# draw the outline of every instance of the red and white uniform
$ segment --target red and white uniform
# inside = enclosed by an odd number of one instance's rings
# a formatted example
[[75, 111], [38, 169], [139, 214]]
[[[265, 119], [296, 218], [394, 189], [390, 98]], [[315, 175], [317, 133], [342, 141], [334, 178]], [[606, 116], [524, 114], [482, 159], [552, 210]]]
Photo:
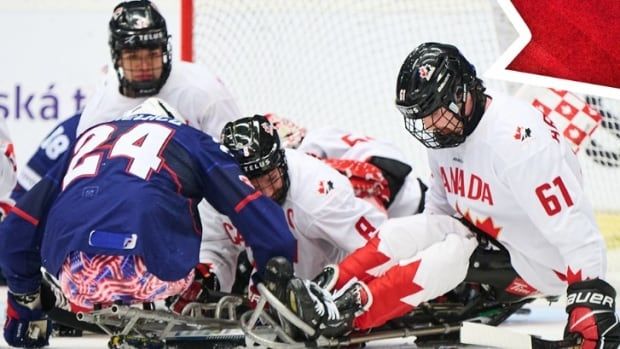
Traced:
[[[197, 64], [179, 61], [175, 61], [173, 65], [168, 79], [157, 95], [153, 96], [162, 99], [180, 113], [191, 127], [201, 130], [218, 140], [225, 123], [235, 120], [241, 116], [239, 109], [230, 93], [212, 72], [205, 67]], [[110, 69], [103, 83], [96, 91], [92, 98], [88, 99], [86, 106], [82, 114], [77, 130], [77, 136], [91, 126], [117, 118], [127, 111], [145, 101], [149, 97], [126, 97], [119, 92], [119, 84], [115, 70]]]
[[606, 270], [606, 253], [604, 241], [595, 221], [592, 207], [584, 192], [582, 175], [577, 158], [551, 121], [530, 105], [508, 96], [496, 94], [475, 131], [459, 147], [428, 152], [433, 181], [427, 203], [427, 211], [431, 213], [458, 213], [504, 245], [509, 251], [514, 268], [530, 285], [545, 294], [561, 294], [568, 284], [588, 278], [604, 277]]
[[[399, 148], [393, 144], [386, 141], [329, 127], [309, 130], [297, 149], [319, 158], [325, 158], [348, 159], [366, 162], [371, 156], [379, 156], [396, 160], [408, 165], [409, 162]], [[414, 170], [405, 179], [404, 183], [393, 199], [387, 210], [388, 218], [411, 215], [417, 212], [422, 198], [422, 191]]]
[[[437, 297], [464, 280], [470, 255], [476, 245], [475, 240], [467, 236], [462, 224], [452, 224], [444, 219], [453, 215], [463, 216], [484, 232], [498, 240], [509, 252], [513, 266], [525, 283], [518, 286], [524, 295], [540, 292], [549, 295], [563, 294], [568, 284], [590, 278], [604, 278], [606, 269], [606, 255], [604, 242], [595, 221], [592, 207], [584, 193], [581, 173], [576, 156], [549, 120], [544, 119], [540, 112], [522, 101], [500, 94], [492, 94], [493, 98], [477, 127], [464, 143], [456, 147], [428, 151], [432, 178], [424, 213], [399, 219], [396, 230], [386, 223], [373, 241], [344, 260], [340, 265], [346, 275], [338, 280], [342, 284], [354, 275], [366, 281], [373, 294], [380, 294], [367, 312], [355, 320], [359, 328], [374, 327], [405, 313], [422, 302]], [[365, 261], [356, 266], [356, 261]]]
[[16, 170], [13, 145], [10, 138], [8, 128], [4, 119], [0, 120], [0, 210], [5, 212], [9, 204], [13, 202], [9, 198], [10, 191], [15, 187], [16, 181]]
[[[339, 262], [349, 253], [362, 246], [376, 234], [376, 229], [387, 217], [371, 204], [355, 196], [347, 178], [321, 161], [297, 150], [286, 149], [286, 155], [290, 185], [282, 207], [292, 233], [297, 240], [297, 256], [294, 266], [296, 275], [305, 278], [314, 278], [327, 264]], [[203, 221], [203, 240], [200, 260], [213, 263], [214, 270], [220, 280], [223, 290], [229, 290], [233, 281], [237, 255], [244, 247], [242, 238], [226, 216], [219, 215], [217, 221]]]

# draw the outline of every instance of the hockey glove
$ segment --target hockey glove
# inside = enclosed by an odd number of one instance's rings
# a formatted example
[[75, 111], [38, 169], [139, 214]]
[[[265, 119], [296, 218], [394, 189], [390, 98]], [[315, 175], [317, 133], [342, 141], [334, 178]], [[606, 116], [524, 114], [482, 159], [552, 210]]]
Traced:
[[190, 303], [196, 302], [201, 303], [207, 303], [210, 301], [209, 297], [209, 293], [215, 291], [219, 291], [220, 289], [219, 281], [217, 277], [213, 272], [210, 264], [200, 263], [196, 267], [194, 280], [186, 290], [179, 295], [170, 298], [168, 307], [171, 311], [178, 314], [182, 314], [185, 307]]
[[7, 297], [7, 315], [4, 327], [4, 338], [9, 345], [14, 347], [33, 348], [43, 347], [49, 345], [49, 338], [52, 329], [51, 322], [42, 310], [40, 292], [23, 295], [15, 295], [9, 291]]
[[565, 338], [575, 334], [582, 336], [583, 342], [581, 347], [585, 349], [617, 349], [620, 345], [620, 325], [618, 321], [618, 316], [615, 312], [615, 301], [616, 293], [612, 286], [600, 279], [595, 279], [574, 283], [569, 286], [567, 290], [567, 306], [566, 310], [569, 315], [568, 321], [565, 331]]
[[384, 204], [390, 201], [390, 190], [387, 182], [380, 168], [370, 163], [347, 159], [339, 159], [329, 158], [323, 160], [328, 164], [335, 169], [349, 178], [356, 196], [361, 198], [374, 197], [378, 199]]

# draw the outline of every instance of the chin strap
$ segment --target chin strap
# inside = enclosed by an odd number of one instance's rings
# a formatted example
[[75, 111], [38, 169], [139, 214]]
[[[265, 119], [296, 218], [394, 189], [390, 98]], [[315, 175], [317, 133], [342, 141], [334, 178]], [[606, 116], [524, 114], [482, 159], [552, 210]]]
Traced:
[[467, 117], [468, 121], [464, 123], [464, 135], [469, 136], [475, 129], [479, 123], [485, 111], [486, 101], [490, 97], [484, 94], [485, 89], [481, 82], [477, 81], [476, 86], [472, 91], [472, 95], [474, 104], [471, 115]]

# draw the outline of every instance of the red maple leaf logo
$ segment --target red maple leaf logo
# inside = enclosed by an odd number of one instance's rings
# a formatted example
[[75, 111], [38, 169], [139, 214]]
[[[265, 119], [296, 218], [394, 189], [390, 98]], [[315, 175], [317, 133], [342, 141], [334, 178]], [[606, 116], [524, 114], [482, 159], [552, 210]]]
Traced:
[[469, 209], [466, 209], [464, 213], [460, 208], [458, 204], [456, 204], [456, 211], [460, 214], [468, 221], [477, 228], [484, 232], [486, 234], [496, 239], [500, 233], [503, 227], [496, 226], [492, 218], [488, 217], [483, 220], [476, 218], [472, 218], [471, 214]]
[[582, 272], [581, 268], [575, 272], [574, 273], [570, 266], [568, 266], [566, 273], [567, 274], [564, 274], [554, 270], [555, 273], [561, 281], [566, 281], [569, 285], [574, 283], [577, 282], [583, 281]]
[[421, 259], [420, 259], [403, 267], [406, 270], [405, 275], [411, 275], [411, 283], [406, 284], [406, 287], [404, 287], [404, 294], [408, 295], [412, 295], [421, 291], [423, 288], [422, 286], [414, 282], [418, 270], [421, 263]]
[[[412, 263], [390, 270], [390, 272], [395, 273], [391, 270], [397, 271], [396, 276], [405, 282], [399, 282], [399, 287], [396, 288], [392, 287], [393, 291], [391, 298], [412, 306], [417, 306], [414, 295], [424, 289], [421, 285], [416, 283], [415, 280], [418, 270], [422, 260], [420, 258]], [[386, 312], [389, 312], [393, 309], [385, 309]], [[379, 280], [387, 279], [385, 277]], [[396, 306], [393, 303], [391, 307]]]

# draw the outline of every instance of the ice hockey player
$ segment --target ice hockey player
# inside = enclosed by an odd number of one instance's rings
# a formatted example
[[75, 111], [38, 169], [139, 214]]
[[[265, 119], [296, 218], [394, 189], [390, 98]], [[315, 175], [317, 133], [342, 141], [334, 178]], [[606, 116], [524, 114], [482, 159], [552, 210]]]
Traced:
[[335, 300], [340, 312], [321, 313], [325, 306], [334, 303], [329, 297], [315, 303], [310, 297], [317, 285], [294, 278], [289, 285], [290, 301], [297, 304], [298, 315], [310, 323], [325, 327], [324, 333], [339, 335], [356, 328], [363, 329], [379, 326], [388, 320], [405, 314], [422, 302], [439, 296], [465, 279], [470, 255], [474, 260], [480, 249], [461, 227], [442, 227], [433, 222], [440, 217], [462, 217], [462, 221], [475, 233], [508, 251], [511, 263], [518, 276], [503, 288], [506, 292], [525, 297], [537, 294], [552, 295], [567, 294], [568, 321], [565, 331], [565, 337], [578, 336], [583, 339], [582, 348], [617, 348], [620, 343], [620, 326], [615, 309], [616, 291], [604, 280], [606, 269], [605, 244], [596, 224], [592, 208], [584, 192], [580, 168], [575, 155], [551, 122], [529, 104], [499, 93], [487, 93], [474, 68], [455, 46], [431, 42], [419, 45], [405, 60], [398, 75], [396, 91], [396, 105], [404, 117], [405, 127], [414, 137], [428, 148], [432, 180], [424, 213], [410, 217], [410, 224], [397, 231], [380, 229], [380, 233], [365, 246], [352, 254], [331, 270], [337, 289], [353, 279]]
[[188, 125], [203, 131], [217, 139], [221, 130], [226, 123], [238, 118], [241, 114], [232, 96], [214, 74], [204, 66], [194, 63], [178, 61], [172, 62], [172, 52], [165, 20], [155, 5], [147, 0], [133, 0], [119, 3], [114, 9], [109, 25], [109, 43], [114, 70], [110, 69], [106, 78], [87, 102], [77, 129], [78, 135], [93, 125], [107, 121], [142, 103], [147, 97], [154, 96], [164, 100], [183, 115]]
[[[376, 235], [376, 228], [386, 220], [385, 214], [367, 201], [357, 198], [346, 177], [323, 162], [298, 150], [282, 148], [278, 132], [262, 114], [239, 119], [226, 125], [223, 130], [221, 140], [239, 162], [242, 170], [255, 188], [278, 203], [287, 218], [289, 228], [296, 240], [295, 257], [295, 273], [306, 278], [313, 277], [321, 271], [324, 265], [337, 262], [356, 249], [362, 246]], [[234, 276], [233, 263], [245, 244], [242, 238], [243, 228], [231, 223], [224, 215], [219, 217], [218, 224], [210, 229], [205, 228], [205, 238], [213, 243], [203, 242], [203, 251], [201, 259], [213, 262], [223, 290], [228, 290], [232, 281], [229, 277]]]
[[321, 127], [308, 130], [298, 125], [291, 120], [275, 114], [265, 114], [266, 117], [279, 132], [283, 147], [297, 149], [322, 160], [349, 178], [356, 195], [369, 201], [386, 212], [389, 218], [399, 217], [421, 212], [424, 206], [424, 197], [427, 186], [416, 174], [406, 157], [398, 147], [391, 142], [344, 130], [333, 127]]
[[41, 266], [58, 279], [74, 310], [92, 309], [95, 304], [107, 305], [113, 302], [134, 303], [149, 302], [180, 293], [194, 280], [194, 267], [198, 262], [201, 230], [196, 205], [203, 198], [238, 226], [256, 261], [259, 280], [269, 257], [283, 256], [292, 262], [295, 244], [280, 207], [252, 187], [227, 149], [202, 132], [185, 125], [185, 120], [162, 101], [154, 98], [146, 101], [115, 121], [100, 124], [85, 131], [57, 165], [22, 198], [0, 227], [0, 262], [8, 281], [7, 312], [4, 335], [8, 344], [18, 347], [39, 347], [47, 345], [51, 328], [40, 304]]

